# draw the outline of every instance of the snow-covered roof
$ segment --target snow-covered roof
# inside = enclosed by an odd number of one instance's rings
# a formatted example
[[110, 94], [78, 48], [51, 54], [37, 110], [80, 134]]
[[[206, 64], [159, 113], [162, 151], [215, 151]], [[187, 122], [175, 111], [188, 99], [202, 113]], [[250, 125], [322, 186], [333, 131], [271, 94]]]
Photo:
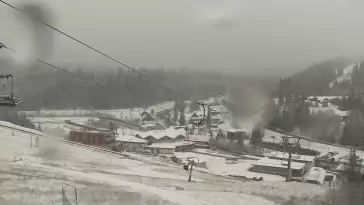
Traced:
[[184, 142], [180, 142], [166, 143], [154, 143], [151, 145], [147, 146], [147, 147], [152, 148], [158, 148], [173, 149], [177, 147], [177, 146], [181, 146], [195, 144], [191, 142], [187, 142], [183, 141]]
[[350, 113], [350, 111], [343, 111], [336, 109], [334, 111], [336, 115], [343, 117], [348, 116]]
[[188, 124], [185, 126], [189, 129], [191, 129], [195, 126], [192, 124]]
[[88, 130], [82, 129], [78, 129], [76, 130], [71, 130], [74, 132], [91, 133], [104, 133], [106, 132], [95, 130]]
[[323, 184], [326, 174], [326, 173], [325, 169], [324, 169], [320, 167], [312, 167], [306, 175], [305, 178], [306, 181], [315, 181], [321, 183], [319, 184]]
[[341, 171], [347, 171], [350, 167], [348, 165], [344, 164], [339, 164], [336, 169], [336, 170]]
[[237, 129], [232, 128], [225, 130], [228, 132], [234, 132], [232, 133], [238, 132], [242, 132], [246, 133], [246, 130], [241, 129]]
[[124, 136], [119, 136], [115, 139], [116, 141], [125, 142], [140, 143], [146, 143], [146, 140], [137, 138], [138, 137], [127, 135], [122, 135]]
[[223, 118], [221, 116], [215, 115], [216, 116], [211, 116], [211, 119], [216, 120], [221, 120]]
[[216, 103], [215, 98], [210, 98], [208, 99], [203, 101], [204, 105], [205, 104], [211, 105]]
[[188, 135], [187, 140], [187, 141], [198, 142], [208, 142], [210, 138], [210, 136], [206, 135]]
[[[293, 154], [292, 155], [292, 160], [295, 160], [305, 162], [311, 162], [316, 158], [313, 156], [303, 155]], [[265, 156], [270, 157], [272, 157], [282, 159], [288, 159], [289, 156], [288, 153], [280, 152], [273, 152], [265, 154]]]
[[135, 134], [140, 136], [140, 137], [144, 139], [150, 136], [154, 137], [156, 139], [160, 139], [166, 136], [172, 138], [170, 139], [174, 139], [181, 135], [185, 136], [185, 130], [181, 129], [177, 130], [172, 127], [171, 127], [164, 130], [155, 130], [144, 132], [138, 131], [140, 132], [135, 132]]
[[206, 162], [214, 158], [209, 155], [207, 155], [199, 154], [191, 152], [175, 152], [174, 155], [176, 158], [183, 159], [193, 159], [198, 162], [200, 163], [202, 162]]
[[341, 117], [348, 116], [350, 113], [350, 111], [342, 111], [338, 109], [339, 108], [332, 106], [328, 106], [330, 107], [310, 107], [310, 110], [313, 111], [331, 112], [332, 112], [336, 115]]
[[147, 124], [140, 126], [143, 128], [147, 128], [156, 127], [156, 124]]
[[311, 96], [307, 98], [310, 99], [317, 98], [318, 101], [322, 101], [326, 99], [330, 99], [329, 100], [337, 98], [341, 98], [343, 96]]
[[[252, 163], [252, 165], [257, 165], [271, 167], [283, 168], [287, 168], [288, 166], [288, 161], [283, 160], [273, 159], [266, 157]], [[304, 163], [292, 162], [291, 163], [291, 168], [294, 169], [302, 169], [305, 165]]]
[[172, 138], [166, 135], [166, 136], [161, 137], [163, 138], [159, 138], [159, 140], [172, 140]]
[[31, 133], [38, 135], [45, 135], [45, 134], [36, 130], [27, 128], [17, 125], [13, 124], [9, 122], [4, 121], [0, 121], [0, 125], [2, 126], [11, 128], [20, 130]]

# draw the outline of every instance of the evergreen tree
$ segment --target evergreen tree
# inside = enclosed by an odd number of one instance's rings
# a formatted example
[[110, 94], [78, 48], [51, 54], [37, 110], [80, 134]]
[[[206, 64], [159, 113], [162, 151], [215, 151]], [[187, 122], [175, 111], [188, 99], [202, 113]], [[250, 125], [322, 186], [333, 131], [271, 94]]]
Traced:
[[289, 110], [292, 108], [292, 83], [290, 78], [286, 78], [288, 79], [285, 79], [284, 85], [285, 91], [285, 104]]
[[279, 81], [278, 92], [278, 94], [279, 104], [282, 105], [284, 104], [284, 101], [283, 88], [284, 90], [283, 85], [283, 81], [281, 78]]
[[182, 116], [183, 113], [184, 115], [185, 110], [185, 106], [186, 106], [184, 101], [182, 99], [178, 104], [178, 110]]
[[294, 119], [287, 110], [284, 110], [282, 114], [281, 128], [280, 126], [280, 128], [286, 131], [291, 132], [294, 130]]
[[251, 135], [250, 144], [254, 147], [258, 147], [262, 141], [263, 135], [262, 130], [260, 128], [256, 127], [254, 128], [253, 129]]
[[345, 145], [349, 145], [356, 146], [362, 143], [363, 139], [364, 127], [364, 123], [363, 116], [360, 110], [356, 109], [352, 109], [354, 110], [351, 110], [350, 115], [349, 115], [345, 125], [342, 139], [341, 144]]
[[295, 113], [295, 125], [301, 128], [304, 128], [308, 126], [311, 121], [310, 111], [308, 103], [304, 102], [300, 102], [296, 108]]

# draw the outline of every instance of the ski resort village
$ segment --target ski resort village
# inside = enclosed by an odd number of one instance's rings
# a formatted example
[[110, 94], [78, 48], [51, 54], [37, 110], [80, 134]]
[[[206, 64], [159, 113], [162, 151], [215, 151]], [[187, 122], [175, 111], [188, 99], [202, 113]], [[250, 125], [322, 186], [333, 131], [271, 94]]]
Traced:
[[[338, 117], [340, 126], [334, 131], [337, 135], [332, 142], [323, 141], [278, 128], [258, 126], [264, 113], [256, 113], [247, 118], [234, 117], [232, 110], [233, 105], [225, 95], [201, 101], [201, 108], [188, 101], [168, 102], [145, 108], [139, 108], [115, 110], [54, 110], [24, 111], [23, 113], [37, 126], [34, 130], [8, 122], [0, 122], [1, 158], [1, 199], [1, 204], [62, 204], [66, 200], [68, 204], [117, 204], [121, 201], [129, 204], [283, 204], [297, 198], [310, 201], [342, 186], [350, 180], [349, 172], [353, 156], [357, 157], [357, 161], [363, 162], [364, 154], [356, 148], [339, 144], [345, 124], [348, 120], [349, 112], [340, 110], [332, 101], [342, 101], [341, 97], [307, 97], [304, 102], [311, 112], [328, 112]], [[279, 99], [273, 99], [270, 106], [281, 108]], [[298, 105], [300, 98], [296, 98], [292, 103]], [[262, 111], [268, 106], [262, 103]], [[167, 108], [162, 111], [159, 107]], [[14, 193], [21, 193], [20, 197]]]
[[0, 205], [237, 205], [364, 205], [364, 74], [363, 47], [360, 43], [363, 29], [359, 22], [364, 4], [359, 1], [351, 2], [306, 0], [302, 1], [177, 1], [155, 0], [151, 1], [39, 0], [0, 0]]

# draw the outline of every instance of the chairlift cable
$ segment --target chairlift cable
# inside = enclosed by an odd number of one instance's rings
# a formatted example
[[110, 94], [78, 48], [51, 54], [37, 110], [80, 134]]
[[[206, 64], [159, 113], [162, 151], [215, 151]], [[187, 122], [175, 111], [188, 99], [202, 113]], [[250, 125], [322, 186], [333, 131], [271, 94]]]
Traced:
[[[204, 103], [198, 102], [200, 101], [195, 100], [188, 96], [164, 84], [145, 74], [130, 66], [99, 50], [90, 45], [89, 45], [84, 42], [57, 28], [45, 22], [40, 22], [42, 23], [49, 28], [63, 35], [92, 50], [96, 52], [114, 62], [123, 66], [136, 73], [153, 82], [187, 99], [198, 104], [198, 105], [202, 105]], [[10, 4], [3, 0], [0, 0], [0, 2], [19, 12], [21, 12], [22, 11], [18, 8]]]
[[[89, 45], [82, 41], [51, 25], [45, 22], [40, 22], [42, 23], [49, 28], [67, 37], [88, 48], [96, 52], [112, 61], [121, 65], [136, 73], [166, 89], [171, 91], [191, 101], [196, 103], [204, 108], [204, 116], [205, 114], [205, 110], [204, 103], [193, 99], [190, 97], [164, 84], [145, 74], [130, 66], [99, 50], [90, 45]], [[51, 67], [55, 68], [64, 72], [66, 72], [79, 78], [93, 83], [99, 85], [103, 87], [109, 87], [107, 86], [92, 80], [68, 71], [59, 67], [53, 65], [41, 60], [38, 59], [36, 60]], [[0, 0], [0, 2], [19, 12], [21, 12], [22, 11], [18, 8], [10, 4], [3, 0]], [[6, 48], [10, 50], [12, 49], [10, 49], [4, 46]], [[162, 108], [163, 109], [167, 110], [168, 109]]]
[[[87, 81], [96, 85], [112, 90], [117, 92], [119, 91], [115, 88], [105, 85], [94, 80], [92, 80], [83, 76], [69, 71], [65, 69], [54, 65], [45, 61], [38, 59], [36, 59], [37, 61], [50, 67], [74, 76], [85, 81]], [[4, 45], [1, 47], [14, 52], [14, 50], [6, 46], [5, 44], [1, 43], [0, 44], [0, 45]], [[170, 111], [169, 110], [160, 106], [156, 105], [153, 106], [155, 106], [164, 110]]]

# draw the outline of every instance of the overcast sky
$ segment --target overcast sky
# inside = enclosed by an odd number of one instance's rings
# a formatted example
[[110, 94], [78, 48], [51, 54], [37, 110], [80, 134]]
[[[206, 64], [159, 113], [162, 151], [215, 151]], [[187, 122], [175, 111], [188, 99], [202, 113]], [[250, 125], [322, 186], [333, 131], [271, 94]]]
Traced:
[[[188, 67], [192, 69], [215, 69], [237, 71], [251, 71], [262, 72], [276, 70], [294, 70], [301, 69], [309, 64], [340, 56], [359, 58], [363, 56], [364, 48], [364, 0], [358, 0], [127, 0], [42, 0], [50, 6], [56, 19], [56, 26], [76, 37], [133, 66], [150, 68], [159, 67], [171, 68]], [[51, 60], [57, 62], [112, 64], [102, 57], [74, 42], [56, 34], [55, 39], [55, 50]], [[14, 11], [0, 3], [0, 41], [12, 46], [19, 42], [19, 33], [16, 27], [20, 25], [16, 20]], [[17, 5], [23, 1], [17, 0], [6, 0], [10, 3]]]

